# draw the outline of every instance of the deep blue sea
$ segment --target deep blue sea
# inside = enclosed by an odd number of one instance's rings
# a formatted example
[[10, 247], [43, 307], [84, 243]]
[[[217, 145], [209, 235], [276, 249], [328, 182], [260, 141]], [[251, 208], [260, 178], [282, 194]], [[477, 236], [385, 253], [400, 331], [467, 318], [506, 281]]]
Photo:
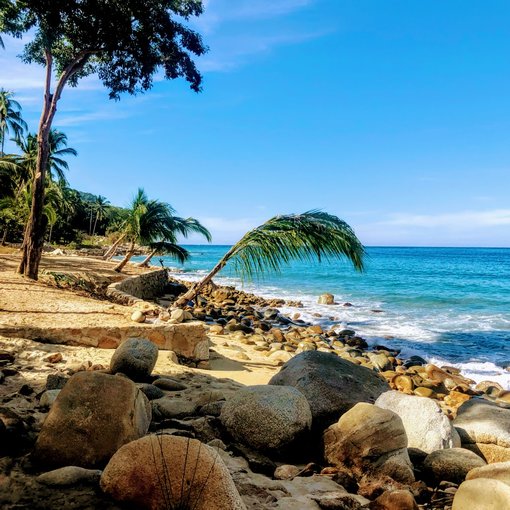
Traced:
[[[262, 279], [244, 283], [227, 267], [214, 279], [219, 283], [231, 285], [265, 296], [302, 300], [304, 309], [282, 308], [288, 313], [300, 312], [303, 319], [324, 325], [337, 324], [354, 329], [368, 341], [402, 349], [403, 355], [418, 354], [435, 363], [453, 365], [462, 368], [463, 373], [478, 381], [487, 379], [498, 381], [510, 390], [510, 372], [502, 368], [510, 365], [510, 249], [482, 248], [433, 248], [367, 247], [366, 271], [360, 274], [354, 271], [348, 262], [337, 261], [333, 263], [311, 264], [295, 262], [284, 268], [280, 274], [269, 273]], [[191, 260], [182, 266], [169, 258], [164, 258], [164, 265], [182, 270], [182, 279], [194, 280], [207, 273], [227, 250], [228, 246], [196, 246], [185, 246], [192, 254]], [[339, 305], [323, 306], [317, 304], [318, 295], [325, 292], [333, 293]], [[343, 307], [344, 302], [353, 303], [353, 307]], [[314, 317], [315, 312], [322, 314], [322, 318]], [[157, 256], [152, 264], [159, 263]], [[383, 310], [379, 314], [372, 310]]]

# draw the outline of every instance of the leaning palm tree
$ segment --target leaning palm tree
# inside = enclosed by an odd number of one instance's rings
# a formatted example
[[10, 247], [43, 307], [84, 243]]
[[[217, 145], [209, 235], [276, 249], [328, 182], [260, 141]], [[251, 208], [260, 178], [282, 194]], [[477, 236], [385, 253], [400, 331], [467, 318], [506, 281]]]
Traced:
[[155, 247], [165, 247], [170, 250], [170, 254], [180, 259], [188, 256], [186, 250], [178, 250], [170, 245], [176, 245], [177, 240], [176, 235], [180, 233], [186, 235], [191, 232], [198, 232], [204, 234], [209, 241], [210, 233], [198, 221], [191, 218], [186, 220], [173, 216], [174, 210], [170, 205], [156, 200], [149, 200], [143, 189], [139, 189], [129, 209], [129, 215], [124, 228], [124, 233], [130, 244], [124, 259], [113, 269], [117, 272], [121, 271], [134, 254], [136, 244]]
[[28, 129], [26, 122], [23, 119], [21, 115], [21, 105], [12, 98], [14, 94], [11, 92], [0, 88], [0, 156], [4, 156], [4, 150], [6, 135], [11, 131], [16, 139], [21, 137], [24, 131]]
[[194, 285], [176, 301], [175, 306], [183, 306], [196, 297], [199, 293], [229, 261], [233, 262], [234, 271], [242, 277], [250, 278], [267, 270], [280, 271], [282, 266], [294, 259], [307, 261], [346, 257], [358, 271], [363, 271], [364, 248], [349, 225], [337, 217], [318, 210], [312, 210], [299, 215], [292, 214], [276, 216], [249, 232], [225, 254], [208, 275]]
[[180, 263], [184, 263], [189, 257], [189, 253], [183, 248], [177, 245], [177, 239], [176, 234], [179, 234], [186, 238], [192, 233], [196, 233], [202, 235], [209, 243], [212, 240], [210, 232], [195, 218], [182, 218], [173, 216], [168, 226], [169, 234], [167, 238], [150, 244], [149, 247], [151, 251], [147, 257], [139, 264], [139, 267], [148, 267], [152, 258], [157, 254], [172, 256], [177, 259]]

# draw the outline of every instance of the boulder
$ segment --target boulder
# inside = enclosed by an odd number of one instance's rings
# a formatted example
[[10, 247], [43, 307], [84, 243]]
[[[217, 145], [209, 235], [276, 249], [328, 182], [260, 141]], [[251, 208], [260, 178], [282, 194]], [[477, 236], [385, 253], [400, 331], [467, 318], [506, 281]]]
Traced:
[[478, 479], [468, 480], [462, 483], [456, 493], [453, 502], [452, 510], [499, 510], [508, 509], [510, 505], [510, 487], [501, 481], [480, 478]]
[[392, 411], [400, 417], [404, 426], [407, 435], [409, 448], [416, 448], [428, 453], [441, 449], [456, 447], [460, 447], [460, 441], [457, 433], [449, 420], [436, 401], [423, 397], [406, 395], [396, 391], [384, 392], [376, 401], [375, 406]]
[[223, 406], [220, 417], [222, 423], [234, 439], [255, 449], [263, 451], [284, 449], [311, 430], [312, 416], [308, 402], [304, 395], [294, 388], [285, 386], [251, 386], [238, 390]]
[[151, 402], [155, 421], [167, 418], [175, 418], [177, 419], [192, 416], [196, 414], [198, 407], [198, 403], [187, 400], [163, 397], [163, 398], [156, 399]]
[[167, 435], [150, 435], [122, 447], [112, 458], [104, 470], [100, 483], [102, 490], [115, 500], [128, 504], [132, 507], [145, 510], [156, 510], [166, 508], [192, 508], [196, 510], [245, 510], [245, 506], [222, 459], [216, 451], [197, 440]]
[[480, 457], [471, 451], [461, 448], [452, 448], [448, 449], [438, 450], [431, 453], [425, 458], [422, 468], [424, 472], [428, 477], [436, 482], [447, 481], [459, 484], [465, 480], [466, 476], [470, 470], [486, 465], [486, 462]]
[[158, 356], [158, 347], [149, 340], [138, 338], [130, 338], [119, 345], [112, 356], [110, 364], [110, 372], [113, 374], [122, 373], [134, 380], [143, 380], [149, 377], [156, 363]]
[[359, 479], [368, 474], [372, 476], [388, 476], [399, 482], [411, 484], [414, 480], [414, 474], [407, 450], [407, 436], [401, 419], [394, 412], [365, 403], [358, 403], [343, 415], [336, 424], [330, 426], [324, 433], [324, 457], [329, 464], [340, 468], [349, 468], [355, 476]]
[[139, 438], [147, 433], [151, 419], [151, 408], [145, 395], [129, 379], [96, 372], [79, 372], [73, 376], [61, 391], [52, 406], [36, 442], [34, 453], [34, 461], [39, 464], [51, 467], [58, 467], [71, 465], [89, 468], [104, 466], [115, 452], [124, 444]]
[[329, 293], [325, 293], [321, 295], [320, 295], [318, 299], [318, 304], [331, 305], [335, 304], [334, 303], [334, 295]]
[[457, 412], [457, 417], [453, 423], [459, 434], [464, 448], [470, 449], [477, 453], [481, 453], [488, 463], [510, 461], [510, 409], [501, 407], [484, 399], [471, 399], [460, 406]]
[[381, 394], [390, 389], [389, 385], [370, 369], [356, 365], [333, 354], [317, 351], [307, 351], [297, 355], [283, 365], [279, 373], [271, 378], [269, 385], [293, 386], [303, 393], [309, 402], [313, 418], [313, 426], [317, 429], [323, 429], [337, 420], [343, 414], [359, 402], [373, 403]]
[[498, 480], [510, 486], [510, 461], [505, 462], [497, 463], [490, 464], [472, 469], [466, 476], [466, 480], [481, 478], [493, 479]]
[[53, 389], [55, 390], [46, 390], [41, 396], [40, 401], [39, 403], [41, 407], [46, 408], [50, 408], [56, 399], [61, 390], [57, 389]]

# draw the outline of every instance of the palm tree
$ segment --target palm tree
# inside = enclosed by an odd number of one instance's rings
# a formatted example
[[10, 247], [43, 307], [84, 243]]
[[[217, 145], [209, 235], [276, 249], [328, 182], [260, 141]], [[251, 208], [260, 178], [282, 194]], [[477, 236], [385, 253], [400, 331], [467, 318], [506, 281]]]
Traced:
[[364, 248], [349, 225], [337, 217], [318, 210], [312, 210], [299, 215], [294, 214], [277, 216], [245, 234], [220, 260], [207, 276], [193, 286], [175, 302], [175, 306], [183, 306], [196, 297], [204, 286], [232, 259], [235, 270], [241, 277], [251, 277], [261, 274], [268, 269], [279, 272], [282, 266], [294, 259], [307, 261], [346, 257], [358, 271], [363, 271]]
[[176, 243], [176, 232], [187, 234], [192, 231], [200, 231], [210, 240], [210, 233], [195, 220], [190, 221], [187, 225], [185, 221], [175, 221], [174, 210], [170, 205], [156, 200], [149, 200], [143, 189], [140, 188], [133, 200], [129, 209], [129, 215], [124, 228], [124, 234], [130, 243], [129, 249], [122, 261], [115, 267], [115, 271], [120, 272], [131, 258], [134, 253], [136, 243], [147, 246], [155, 246], [155, 243], [159, 242], [171, 249], [170, 253], [178, 258], [186, 257], [186, 250], [177, 250], [169, 246]]
[[94, 225], [92, 231], [92, 236], [94, 236], [96, 231], [97, 223], [99, 219], [104, 219], [109, 209], [110, 202], [104, 196], [98, 195], [93, 203], [93, 207], [96, 213], [95, 218]]
[[20, 138], [24, 131], [28, 129], [26, 122], [23, 119], [21, 115], [21, 105], [12, 98], [14, 94], [1, 88], [0, 91], [0, 141], [1, 145], [0, 152], [0, 156], [4, 157], [4, 150], [6, 134], [11, 131], [15, 138]]
[[[176, 244], [177, 241], [176, 234], [181, 234], [186, 239], [190, 233], [196, 233], [205, 237], [208, 242], [212, 240], [210, 232], [197, 220], [193, 218], [182, 218], [173, 216], [171, 219], [171, 223], [169, 226], [169, 232], [171, 235], [166, 239], [160, 240], [150, 244], [149, 247], [151, 251], [147, 257], [138, 265], [141, 267], [148, 267], [151, 260], [156, 254], [165, 254], [175, 257], [181, 263], [185, 262], [189, 257], [189, 253], [183, 248]], [[183, 258], [182, 256], [185, 251], [188, 254]]]

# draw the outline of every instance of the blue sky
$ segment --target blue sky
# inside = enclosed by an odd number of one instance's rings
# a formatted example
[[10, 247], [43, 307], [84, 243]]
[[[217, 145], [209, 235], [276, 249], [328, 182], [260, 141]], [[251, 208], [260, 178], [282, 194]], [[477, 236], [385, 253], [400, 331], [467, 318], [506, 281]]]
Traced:
[[[350, 222], [365, 245], [468, 246], [510, 246], [510, 3], [506, 0], [430, 0], [426, 2], [399, 0], [208, 0], [205, 14], [193, 22], [211, 49], [198, 63], [205, 77], [203, 93], [193, 94], [183, 81], [157, 81], [151, 92], [134, 98], [126, 96], [119, 102], [108, 101], [107, 92], [94, 76], [83, 81], [78, 88], [65, 90], [54, 125], [66, 132], [80, 156], [72, 160], [69, 178], [72, 187], [108, 197], [115, 205], [126, 205], [140, 185], [151, 196], [171, 203], [181, 216], [195, 216], [211, 229], [216, 244], [234, 242], [248, 229], [276, 214], [321, 208]], [[23, 43], [6, 38], [6, 51], [0, 50], [0, 86], [15, 91], [32, 130], [36, 128], [41, 105], [42, 70], [15, 59]]]

